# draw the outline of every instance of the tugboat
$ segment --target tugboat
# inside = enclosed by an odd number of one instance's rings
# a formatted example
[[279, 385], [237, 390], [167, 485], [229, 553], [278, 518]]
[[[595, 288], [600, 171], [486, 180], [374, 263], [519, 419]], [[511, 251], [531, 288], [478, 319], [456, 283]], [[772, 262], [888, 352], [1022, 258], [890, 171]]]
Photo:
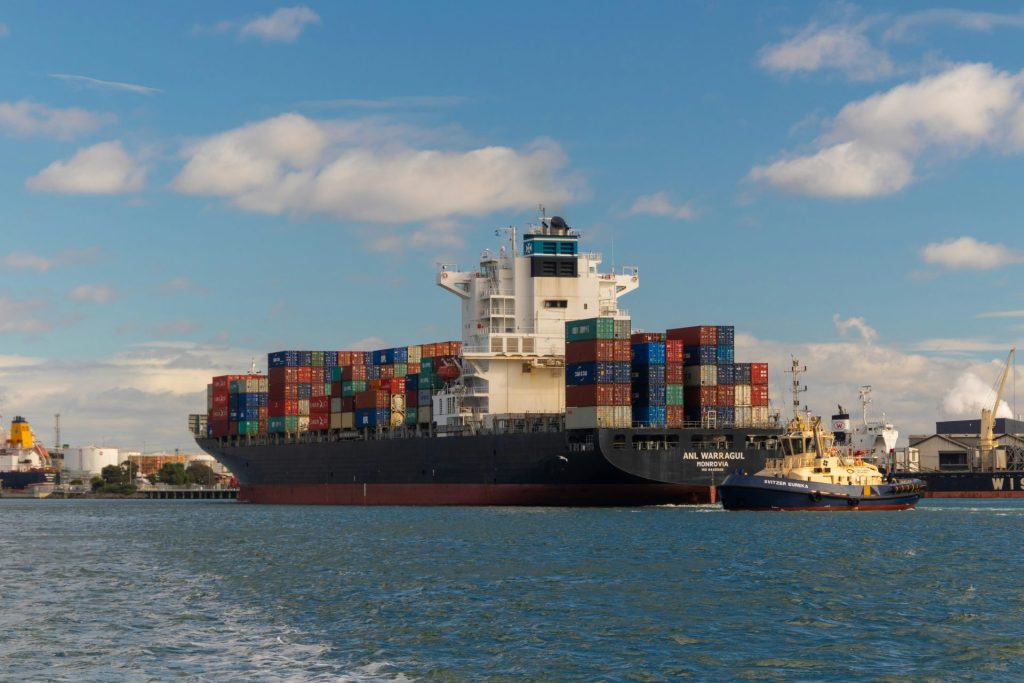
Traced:
[[779, 440], [783, 456], [769, 459], [765, 468], [752, 475], [731, 473], [717, 489], [724, 509], [729, 510], [822, 510], [826, 511], [881, 510], [900, 510], [913, 508], [924, 494], [925, 483], [918, 479], [894, 479], [883, 476], [876, 465], [865, 461], [860, 456], [843, 454], [836, 446], [834, 434], [823, 427], [820, 417], [800, 413], [798, 394], [801, 390], [797, 378], [802, 369], [794, 358], [793, 369], [794, 415]]

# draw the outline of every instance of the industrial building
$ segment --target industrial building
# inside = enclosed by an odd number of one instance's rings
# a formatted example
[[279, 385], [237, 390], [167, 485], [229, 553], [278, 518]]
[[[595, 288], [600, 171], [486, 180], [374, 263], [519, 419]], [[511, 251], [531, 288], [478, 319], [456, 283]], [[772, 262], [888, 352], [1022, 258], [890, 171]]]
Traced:
[[[980, 469], [979, 433], [981, 428], [981, 421], [976, 419], [937, 422], [935, 435], [910, 435], [907, 453], [908, 463], [917, 464], [916, 468], [905, 468], [909, 471], [926, 471], [968, 472]], [[1006, 464], [1001, 468], [1015, 470], [1024, 466], [1024, 422], [1008, 418], [999, 418], [994, 421], [994, 432], [997, 449], [1006, 448]]]

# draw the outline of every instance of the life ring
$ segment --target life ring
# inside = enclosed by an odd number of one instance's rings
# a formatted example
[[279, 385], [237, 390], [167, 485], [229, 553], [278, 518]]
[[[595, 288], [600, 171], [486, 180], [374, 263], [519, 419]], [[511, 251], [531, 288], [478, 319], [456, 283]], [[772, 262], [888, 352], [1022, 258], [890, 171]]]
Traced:
[[448, 273], [447, 272], [443, 272], [442, 275], [442, 279], [447, 279], [448, 275]]
[[637, 282], [638, 281], [638, 277], [634, 275], [633, 277], [632, 275], [632, 280], [633, 282]]
[[848, 474], [852, 474], [854, 473], [854, 469], [850, 468], [849, 468], [846, 470]]

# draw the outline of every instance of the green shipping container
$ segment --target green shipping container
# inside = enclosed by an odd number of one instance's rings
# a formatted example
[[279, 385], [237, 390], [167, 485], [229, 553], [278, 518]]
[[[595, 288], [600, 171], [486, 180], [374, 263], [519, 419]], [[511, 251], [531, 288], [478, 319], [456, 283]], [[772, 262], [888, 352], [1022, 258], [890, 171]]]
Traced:
[[342, 367], [338, 366], [333, 366], [335, 367], [331, 367], [331, 382], [342, 382]]
[[394, 363], [394, 377], [404, 377], [407, 373], [407, 363]]
[[285, 417], [281, 416], [273, 417], [274, 416], [268, 418], [268, 433], [285, 433]]
[[298, 430], [298, 423], [299, 419], [298, 416], [285, 416], [285, 431], [288, 433], [296, 433]]
[[666, 387], [666, 405], [675, 406], [684, 406], [684, 385], [680, 384], [668, 384]]
[[311, 366], [316, 367], [323, 367], [324, 363], [324, 355], [323, 351], [311, 351]]
[[258, 433], [259, 429], [259, 420], [250, 420], [248, 421], [240, 421], [238, 424], [238, 430], [240, 435], [254, 435]]
[[611, 318], [592, 318], [583, 320], [569, 321], [565, 322], [565, 337], [567, 342], [578, 341], [584, 341], [615, 338], [615, 320]]
[[417, 408], [413, 407], [406, 411], [405, 420], [405, 424], [409, 426], [413, 426], [417, 424], [417, 419], [418, 413]]
[[421, 376], [425, 374], [430, 374], [433, 370], [433, 358], [422, 358], [420, 362], [420, 372]]
[[342, 382], [342, 397], [352, 397], [356, 394], [367, 390], [367, 380], [348, 380]]

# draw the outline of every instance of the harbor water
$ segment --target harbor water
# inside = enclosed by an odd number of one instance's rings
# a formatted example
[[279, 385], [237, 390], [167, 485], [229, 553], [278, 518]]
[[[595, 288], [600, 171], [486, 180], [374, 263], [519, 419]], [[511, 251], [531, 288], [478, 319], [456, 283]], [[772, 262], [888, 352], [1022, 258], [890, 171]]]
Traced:
[[0, 680], [27, 681], [623, 681], [714, 680], [787, 681], [1020, 680], [1024, 675], [1024, 582], [1020, 577], [1024, 501], [926, 500], [914, 511], [859, 513], [728, 513], [715, 506], [629, 509], [279, 507], [202, 501], [19, 500], [0, 500]]

